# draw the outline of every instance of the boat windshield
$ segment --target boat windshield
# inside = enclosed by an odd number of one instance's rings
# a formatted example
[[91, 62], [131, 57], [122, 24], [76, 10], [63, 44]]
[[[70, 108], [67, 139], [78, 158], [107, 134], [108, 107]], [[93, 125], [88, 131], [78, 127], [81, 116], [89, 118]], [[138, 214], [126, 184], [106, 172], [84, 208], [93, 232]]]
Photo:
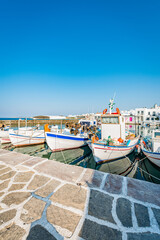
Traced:
[[90, 122], [85, 121], [82, 121], [80, 122], [81, 126], [82, 126], [87, 125], [85, 126], [90, 126]]
[[103, 117], [102, 119], [102, 123], [109, 124], [119, 124], [119, 118], [117, 117]]
[[155, 132], [155, 138], [160, 138], [160, 132]]

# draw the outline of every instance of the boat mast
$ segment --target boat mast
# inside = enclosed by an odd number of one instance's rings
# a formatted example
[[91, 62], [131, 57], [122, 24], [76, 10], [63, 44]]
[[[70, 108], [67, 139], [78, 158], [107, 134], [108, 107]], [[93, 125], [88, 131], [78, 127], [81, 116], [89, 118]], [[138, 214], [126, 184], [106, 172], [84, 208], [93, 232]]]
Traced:
[[110, 111], [110, 115], [112, 112], [113, 108], [114, 104], [115, 106], [114, 99], [110, 99], [109, 107]]

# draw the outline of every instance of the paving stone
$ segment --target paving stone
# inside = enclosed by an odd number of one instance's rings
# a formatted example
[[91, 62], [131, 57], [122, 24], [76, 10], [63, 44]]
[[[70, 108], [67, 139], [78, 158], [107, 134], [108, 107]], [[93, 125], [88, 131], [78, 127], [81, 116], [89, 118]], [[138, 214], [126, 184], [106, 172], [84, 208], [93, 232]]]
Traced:
[[27, 161], [22, 165], [25, 165], [31, 167], [38, 163], [42, 162], [42, 161], [46, 160], [46, 159], [38, 157], [34, 157], [36, 158], [32, 158], [31, 160]]
[[17, 205], [24, 201], [25, 200], [29, 197], [30, 197], [30, 193], [28, 192], [12, 192], [14, 193], [10, 193], [6, 195], [2, 201], [2, 203], [4, 203], [9, 206], [12, 204], [16, 204]]
[[14, 181], [15, 182], [28, 182], [31, 178], [34, 173], [35, 172], [29, 171], [27, 172], [20, 172], [15, 176]]
[[24, 188], [25, 184], [12, 184], [8, 191], [12, 191], [19, 190], [23, 188]]
[[158, 184], [156, 184], [148, 182], [135, 179], [133, 179], [127, 178], [128, 183], [127, 186], [128, 196], [130, 196], [143, 202], [147, 202], [152, 203], [156, 205], [160, 206], [160, 188]]
[[6, 211], [2, 213], [0, 213], [0, 225], [2, 225], [2, 224], [7, 222], [12, 219], [16, 216], [16, 211], [17, 213], [16, 209], [11, 209], [13, 210]]
[[0, 192], [0, 198], [4, 193], [5, 192]]
[[35, 175], [33, 179], [29, 185], [27, 189], [34, 190], [42, 186], [50, 180], [50, 178], [44, 176], [36, 175]]
[[25, 234], [25, 230], [20, 227], [20, 226], [13, 224], [10, 226], [8, 226], [4, 228], [1, 230], [0, 231], [0, 239], [3, 240], [21, 240], [24, 234]]
[[0, 170], [0, 175], [1, 175], [12, 170], [10, 167], [6, 167], [6, 168]]
[[113, 220], [112, 213], [111, 214], [112, 207], [113, 197], [112, 197], [107, 194], [102, 193], [98, 191], [92, 190], [91, 190], [88, 209], [88, 214], [97, 218], [108, 221], [114, 223], [115, 223], [114, 218]]
[[22, 165], [17, 165], [15, 168], [19, 171], [22, 172], [29, 171], [31, 170], [27, 167]]
[[103, 190], [104, 190], [110, 193], [117, 194], [121, 194], [122, 192], [122, 185], [123, 177], [118, 175], [110, 174], [108, 174], [106, 178], [105, 183]]
[[23, 207], [23, 210], [20, 218], [26, 223], [30, 223], [41, 218], [44, 208], [46, 203], [41, 200], [35, 198], [31, 198]]
[[1, 191], [6, 188], [7, 188], [10, 181], [11, 180], [8, 180], [4, 181], [4, 182], [0, 184], [0, 191]]
[[82, 188], [79, 186], [77, 186], [69, 184], [65, 184], [59, 189], [51, 196], [50, 200], [54, 202], [57, 202], [66, 206], [77, 208], [81, 210], [83, 210], [85, 206], [86, 196], [86, 190]]
[[65, 164], [52, 160], [53, 161], [48, 161], [41, 164], [34, 168], [39, 172], [44, 173], [57, 178], [71, 182], [76, 182], [76, 181], [79, 177], [83, 171], [84, 169], [81, 167], [73, 166], [66, 164]]
[[37, 226], [32, 227], [27, 238], [27, 240], [57, 240], [54, 236], [50, 234], [47, 230], [40, 225], [35, 225]]
[[0, 180], [5, 180], [13, 177], [16, 173], [15, 171], [11, 171], [7, 173], [0, 176]]
[[104, 174], [100, 172], [92, 170], [93, 169], [87, 169], [84, 175], [80, 181], [81, 184], [86, 186], [93, 187], [98, 187], [96, 188], [100, 187]]
[[149, 227], [150, 225], [149, 215], [148, 212], [148, 208], [143, 205], [135, 203], [134, 205], [135, 209], [135, 213], [137, 220], [138, 226], [141, 227]]
[[[7, 166], [5, 165], [0, 165], [0, 169], [5, 168]], [[1, 154], [1, 153], [0, 152], [0, 154]]]
[[10, 153], [10, 151], [4, 149], [0, 149], [0, 155], [7, 154], [5, 153]]
[[6, 163], [7, 164], [9, 164], [13, 166], [17, 166], [16, 165], [21, 163], [25, 161], [30, 159], [32, 157], [26, 154], [23, 154], [14, 152], [10, 152], [10, 154], [4, 155], [3, 154], [0, 158], [0, 160]]
[[160, 235], [155, 233], [145, 232], [147, 233], [129, 233], [127, 234], [128, 236], [127, 240], [160, 240]]
[[86, 240], [121, 240], [122, 238], [122, 233], [119, 231], [115, 229], [102, 225], [98, 224], [87, 219], [85, 219], [84, 223], [81, 230], [79, 234], [79, 236]]
[[50, 205], [47, 209], [47, 220], [54, 225], [60, 226], [61, 227], [67, 229], [73, 233], [75, 229], [78, 224], [81, 217], [81, 216], [78, 215], [70, 211], [60, 208], [56, 206]]
[[123, 226], [128, 227], [132, 227], [132, 220], [131, 209], [131, 205], [130, 201], [124, 198], [121, 198], [117, 199], [116, 211], [117, 215]]
[[35, 192], [35, 194], [36, 194], [42, 197], [46, 197], [56, 189], [56, 188], [61, 182], [54, 180], [51, 181], [47, 184]]
[[152, 210], [156, 219], [159, 226], [160, 229], [160, 209], [158, 209], [152, 208]]

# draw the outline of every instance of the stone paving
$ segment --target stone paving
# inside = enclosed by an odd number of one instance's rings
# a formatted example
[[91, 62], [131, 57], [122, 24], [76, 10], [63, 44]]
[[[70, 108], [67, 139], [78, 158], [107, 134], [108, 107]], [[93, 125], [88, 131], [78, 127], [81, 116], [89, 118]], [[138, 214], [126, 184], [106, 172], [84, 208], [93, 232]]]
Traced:
[[0, 239], [9, 240], [17, 240], [21, 239], [34, 240], [60, 240], [64, 239], [79, 240], [121, 240], [160, 240], [160, 186], [155, 184], [110, 174], [100, 172], [75, 166], [67, 165], [58, 162], [4, 150], [0, 150]]

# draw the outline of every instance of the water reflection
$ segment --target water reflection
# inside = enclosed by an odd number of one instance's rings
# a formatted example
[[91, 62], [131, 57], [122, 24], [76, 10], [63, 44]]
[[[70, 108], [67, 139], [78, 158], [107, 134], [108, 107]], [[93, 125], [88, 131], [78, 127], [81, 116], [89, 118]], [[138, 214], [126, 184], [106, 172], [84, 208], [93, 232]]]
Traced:
[[[105, 172], [122, 175], [124, 176], [135, 177], [135, 178], [145, 180], [156, 183], [160, 183], [160, 169], [152, 163], [142, 154], [138, 154], [136, 150], [128, 156], [120, 159], [118, 161], [114, 161], [100, 165], [96, 165], [95, 161], [94, 161], [92, 153], [89, 147], [87, 146], [76, 149], [52, 153], [50, 149], [48, 148], [47, 144], [43, 144], [35, 146], [29, 146], [21, 148], [16, 148], [9, 144], [1, 145], [0, 144], [0, 148], [6, 149], [22, 153], [28, 154], [32, 156], [47, 158], [50, 160], [54, 160], [68, 164], [72, 164], [81, 166], [85, 168], [90, 168], [99, 170]], [[151, 137], [152, 133], [155, 128], [151, 127], [143, 127], [140, 125], [126, 125], [126, 130], [140, 135], [143, 137]]]

